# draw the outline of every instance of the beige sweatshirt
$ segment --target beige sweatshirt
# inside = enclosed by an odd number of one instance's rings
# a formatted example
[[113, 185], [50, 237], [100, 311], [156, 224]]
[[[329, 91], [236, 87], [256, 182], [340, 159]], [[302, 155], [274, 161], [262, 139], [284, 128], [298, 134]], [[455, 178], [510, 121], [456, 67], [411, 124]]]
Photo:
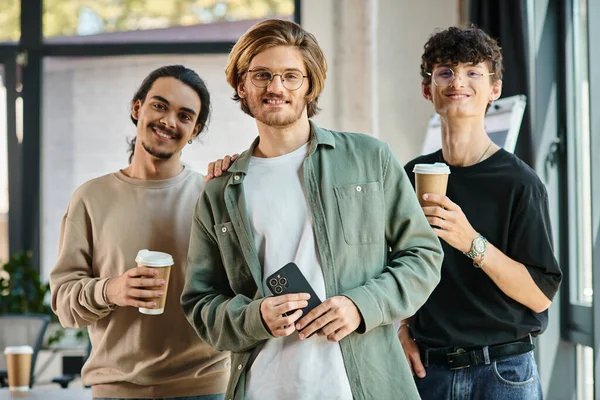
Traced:
[[[62, 221], [57, 263], [51, 274], [52, 307], [64, 327], [88, 327], [92, 346], [92, 352], [82, 371], [83, 383], [92, 386], [93, 397], [145, 398], [191, 396], [224, 393], [229, 376], [229, 355], [225, 352], [218, 352], [202, 342], [186, 319], [180, 305], [180, 297], [184, 284], [186, 262], [194, 207], [203, 187], [203, 176], [187, 168], [171, 179], [151, 181], [132, 179], [119, 172], [88, 181], [75, 191]], [[168, 290], [165, 311], [162, 315], [144, 315], [133, 307], [118, 307], [112, 312], [103, 300], [102, 289], [107, 278], [116, 277], [136, 266], [135, 257], [140, 248], [170, 253], [174, 260]]]

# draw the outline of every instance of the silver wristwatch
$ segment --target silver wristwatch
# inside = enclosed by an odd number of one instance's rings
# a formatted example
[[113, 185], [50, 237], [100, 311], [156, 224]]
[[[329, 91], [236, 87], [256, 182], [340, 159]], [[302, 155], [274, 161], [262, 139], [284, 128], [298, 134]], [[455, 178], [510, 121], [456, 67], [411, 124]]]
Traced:
[[463, 253], [472, 260], [480, 256], [482, 257], [482, 261], [479, 265], [473, 262], [474, 267], [480, 268], [483, 264], [483, 257], [485, 253], [487, 246], [487, 239], [481, 235], [480, 235], [474, 239], [472, 243], [471, 248], [468, 252]]

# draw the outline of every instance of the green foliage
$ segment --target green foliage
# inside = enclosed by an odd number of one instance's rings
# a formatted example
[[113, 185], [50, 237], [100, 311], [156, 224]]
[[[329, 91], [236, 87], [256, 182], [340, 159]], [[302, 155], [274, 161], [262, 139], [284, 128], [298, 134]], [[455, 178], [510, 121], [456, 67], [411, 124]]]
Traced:
[[[46, 300], [50, 292], [49, 283], [42, 283], [40, 277], [39, 272], [31, 266], [32, 255], [31, 252], [22, 252], [13, 255], [8, 262], [3, 265], [0, 270], [0, 314], [21, 314], [30, 313], [45, 314], [51, 316], [53, 322], [59, 322]], [[62, 328], [47, 338], [47, 344], [50, 345], [60, 340], [66, 334]]]
[[[152, 29], [191, 25], [230, 20], [253, 19], [292, 15], [294, 11], [294, 0], [123, 0], [43, 0], [43, 37], [68, 36], [76, 35], [82, 14], [94, 15], [96, 22], [102, 26], [104, 32], [125, 31], [141, 29]], [[0, 41], [12, 40], [18, 41], [20, 34], [20, 0], [0, 0], [2, 4], [0, 11]]]
[[53, 315], [52, 311], [49, 305], [45, 300], [50, 291], [48, 283], [42, 284], [38, 271], [31, 266], [31, 252], [21, 252], [13, 255], [8, 262], [3, 265], [0, 272], [0, 313], [38, 313], [42, 314]]
[[0, 0], [2, 4], [0, 11], [0, 41], [18, 41], [20, 36], [20, 0]]

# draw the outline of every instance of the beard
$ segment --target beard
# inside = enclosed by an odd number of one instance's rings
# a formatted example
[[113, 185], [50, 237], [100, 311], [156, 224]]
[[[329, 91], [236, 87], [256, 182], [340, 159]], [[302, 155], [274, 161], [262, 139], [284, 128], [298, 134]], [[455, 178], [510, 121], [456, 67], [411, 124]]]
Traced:
[[[176, 152], [170, 151], [161, 150], [157, 147], [154, 147], [146, 141], [142, 140], [141, 142], [142, 146], [147, 153], [155, 157], [163, 160], [167, 160], [171, 158]], [[178, 133], [172, 130], [153, 122], [149, 122], [148, 124], [148, 128], [151, 132], [155, 128], [159, 129], [177, 140], [178, 140], [182, 137]]]
[[[248, 107], [252, 115], [255, 119], [268, 126], [281, 128], [291, 125], [300, 119], [306, 107], [306, 102], [296, 103], [291, 102], [289, 109], [277, 110], [265, 110], [263, 104], [263, 98], [256, 98], [247, 100]], [[266, 99], [280, 100], [284, 99], [280, 97], [271, 96]]]
[[156, 149], [152, 147], [142, 140], [141, 144], [144, 149], [145, 149], [147, 153], [155, 157], [163, 160], [167, 160], [171, 158], [174, 154], [174, 152], [170, 152], [162, 151]]

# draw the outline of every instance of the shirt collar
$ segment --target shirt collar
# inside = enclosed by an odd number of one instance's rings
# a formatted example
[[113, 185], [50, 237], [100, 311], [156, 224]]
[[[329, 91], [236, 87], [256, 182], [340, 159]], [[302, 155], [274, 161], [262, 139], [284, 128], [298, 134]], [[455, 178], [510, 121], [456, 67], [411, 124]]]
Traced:
[[[258, 136], [248, 149], [242, 153], [229, 169], [231, 175], [229, 183], [234, 184], [241, 183], [248, 170], [251, 157], [255, 149], [259, 143], [260, 139]], [[328, 131], [319, 127], [313, 122], [309, 120], [311, 129], [309, 141], [309, 146], [308, 154], [311, 155], [317, 148], [317, 147], [322, 145], [335, 148], [335, 140], [332, 134]]]

